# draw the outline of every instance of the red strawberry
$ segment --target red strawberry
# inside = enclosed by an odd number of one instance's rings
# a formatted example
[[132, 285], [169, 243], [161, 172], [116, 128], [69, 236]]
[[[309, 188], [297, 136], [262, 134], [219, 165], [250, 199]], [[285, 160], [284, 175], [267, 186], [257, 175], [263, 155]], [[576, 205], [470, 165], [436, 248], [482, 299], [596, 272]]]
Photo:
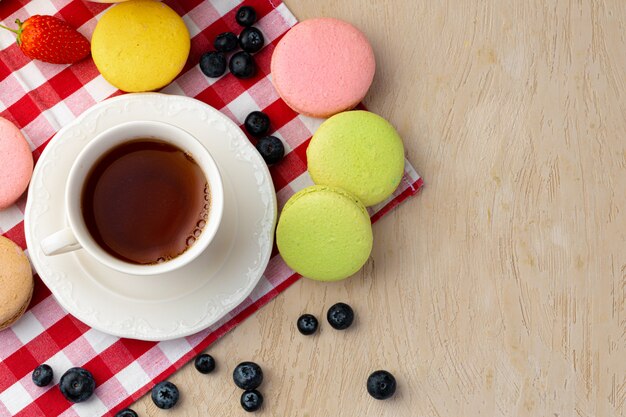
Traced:
[[24, 54], [33, 59], [37, 59], [46, 62], [60, 64], [70, 64], [79, 61], [90, 54], [90, 44], [88, 40], [67, 23], [55, 17], [46, 15], [35, 15], [22, 22], [17, 18], [18, 29], [16, 30], [0, 25], [0, 27], [7, 29], [17, 34], [17, 43]]

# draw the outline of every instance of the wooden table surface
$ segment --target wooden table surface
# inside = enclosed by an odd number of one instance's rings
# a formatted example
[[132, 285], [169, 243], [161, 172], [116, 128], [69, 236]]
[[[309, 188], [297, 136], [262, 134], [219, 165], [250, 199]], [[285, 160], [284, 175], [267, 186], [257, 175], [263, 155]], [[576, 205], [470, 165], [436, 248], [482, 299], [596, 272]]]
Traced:
[[[429, 1], [285, 0], [298, 19], [329, 15], [348, 20], [364, 31], [374, 46], [378, 67], [373, 87], [365, 100], [370, 109], [388, 118], [401, 131], [410, 159], [427, 182], [424, 190], [374, 226], [375, 242], [372, 257], [360, 273], [343, 282], [328, 285], [303, 279], [208, 349], [219, 363], [216, 373], [202, 376], [190, 364], [171, 378], [182, 390], [181, 402], [174, 410], [160, 411], [146, 396], [132, 407], [143, 416], [247, 416], [238, 403], [241, 391], [232, 385], [232, 368], [243, 359], [260, 362], [267, 378], [261, 388], [266, 401], [258, 416], [295, 417], [360, 416], [485, 416], [626, 416], [626, 5], [625, 1], [497, 0]], [[333, 331], [323, 319], [320, 334], [305, 338], [296, 332], [295, 319], [306, 311], [324, 319], [326, 309], [338, 300], [350, 303], [357, 313], [356, 325], [344, 332]], [[397, 376], [398, 392], [393, 400], [377, 401], [368, 396], [364, 382], [371, 371], [383, 368]]]

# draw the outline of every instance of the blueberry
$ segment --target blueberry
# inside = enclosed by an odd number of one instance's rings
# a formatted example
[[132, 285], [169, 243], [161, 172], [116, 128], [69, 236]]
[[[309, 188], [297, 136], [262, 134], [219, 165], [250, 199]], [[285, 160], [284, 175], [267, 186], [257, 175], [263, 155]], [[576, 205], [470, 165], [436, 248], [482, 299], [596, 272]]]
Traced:
[[238, 38], [234, 33], [230, 32], [225, 32], [218, 35], [214, 41], [214, 46], [217, 51], [224, 52], [228, 52], [232, 51], [236, 49], [238, 44]]
[[253, 57], [249, 53], [241, 51], [234, 54], [231, 58], [229, 64], [229, 68], [231, 72], [235, 77], [243, 79], [252, 78], [256, 73], [256, 65]]
[[32, 379], [35, 385], [40, 387], [44, 387], [50, 384], [53, 378], [53, 371], [51, 367], [46, 364], [42, 364], [35, 369], [32, 374]]
[[130, 409], [127, 408], [120, 411], [114, 416], [117, 417], [138, 417], [137, 413], [134, 410]]
[[244, 6], [237, 10], [236, 16], [236, 20], [239, 25], [246, 27], [253, 25], [256, 21], [257, 18], [255, 9], [249, 6]]
[[154, 403], [158, 408], [163, 409], [169, 409], [173, 407], [177, 402], [179, 398], [179, 393], [178, 389], [176, 385], [168, 381], [164, 381], [159, 383], [153, 387], [151, 393], [151, 397]]
[[242, 393], [240, 401], [241, 405], [246, 412], [252, 412], [258, 410], [262, 405], [264, 400], [263, 396], [259, 391], [255, 390], [247, 390]]
[[264, 44], [264, 37], [260, 30], [256, 28], [252, 27], [247, 27], [242, 30], [239, 36], [239, 44], [244, 51], [251, 53], [257, 52], [263, 48]]
[[298, 318], [297, 323], [297, 327], [301, 334], [306, 335], [310, 335], [316, 332], [318, 328], [318, 321], [316, 317], [310, 314], [304, 314]]
[[247, 131], [253, 136], [259, 137], [264, 135], [268, 133], [270, 126], [270, 120], [268, 116], [264, 113], [260, 111], [253, 111], [247, 116], [245, 120], [244, 125]]
[[263, 372], [261, 368], [258, 364], [251, 362], [242, 362], [233, 370], [233, 379], [235, 384], [240, 388], [246, 390], [253, 390], [259, 387], [263, 380]]
[[82, 402], [90, 398], [94, 391], [96, 386], [96, 384], [92, 374], [87, 370], [78, 367], [74, 367], [65, 372], [61, 377], [59, 384], [60, 391], [66, 399], [72, 402], [77, 403]]
[[367, 390], [370, 395], [376, 399], [382, 400], [387, 399], [393, 396], [396, 390], [396, 381], [393, 375], [387, 371], [383, 370], [374, 371], [368, 378], [367, 383]]
[[214, 359], [211, 355], [207, 354], [202, 354], [197, 356], [194, 363], [195, 367], [200, 373], [205, 374], [211, 373], [215, 368], [216, 364]]
[[330, 325], [334, 328], [338, 330], [342, 330], [346, 329], [351, 326], [354, 319], [354, 313], [351, 307], [344, 303], [338, 303], [330, 307], [327, 314], [327, 319]]
[[284, 154], [284, 147], [280, 139], [276, 137], [272, 136], [265, 136], [257, 142], [256, 148], [259, 152], [267, 164], [274, 164], [278, 162], [283, 158]]
[[201, 71], [208, 77], [215, 78], [219, 77], [225, 73], [227, 65], [226, 62], [226, 58], [223, 53], [214, 51], [210, 51], [202, 55], [199, 63]]

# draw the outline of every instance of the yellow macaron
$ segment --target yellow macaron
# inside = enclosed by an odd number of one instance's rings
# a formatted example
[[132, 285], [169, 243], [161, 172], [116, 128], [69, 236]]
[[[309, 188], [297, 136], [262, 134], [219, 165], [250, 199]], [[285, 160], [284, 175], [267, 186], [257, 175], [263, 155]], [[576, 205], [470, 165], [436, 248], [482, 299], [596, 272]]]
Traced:
[[20, 247], [10, 240], [0, 235], [0, 330], [7, 328], [17, 321], [25, 312], [30, 302], [32, 296], [34, 284], [31, 267], [29, 262], [26, 256]]
[[163, 87], [170, 83], [183, 69], [190, 51], [190, 35], [182, 18], [166, 4], [153, 0], [130, 0], [111, 7], [101, 18], [97, 24], [92, 36], [91, 47], [92, 56], [98, 69], [105, 79], [121, 90], [128, 92], [152, 91]]

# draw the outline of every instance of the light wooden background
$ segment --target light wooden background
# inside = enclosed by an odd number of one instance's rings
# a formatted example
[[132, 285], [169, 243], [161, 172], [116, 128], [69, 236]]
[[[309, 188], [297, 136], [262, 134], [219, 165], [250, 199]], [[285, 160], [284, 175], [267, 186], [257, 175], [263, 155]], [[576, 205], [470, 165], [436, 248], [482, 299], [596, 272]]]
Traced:
[[[261, 389], [267, 401], [259, 416], [293, 417], [362, 416], [472, 416], [603, 417], [626, 416], [626, 7], [625, 1], [489, 0], [459, 0], [453, 1], [285, 0], [298, 19], [329, 15], [350, 21], [365, 32], [375, 48], [379, 71], [365, 104], [393, 122], [404, 137], [409, 157], [427, 182], [424, 191], [375, 225], [375, 250], [363, 271], [345, 282], [331, 285], [302, 280], [209, 349], [220, 365], [216, 373], [204, 377], [189, 365], [170, 379], [182, 389], [182, 402], [174, 410], [158, 411], [147, 396], [133, 406], [142, 416], [245, 416], [239, 404], [240, 391], [231, 382], [231, 371], [240, 360], [255, 360], [263, 366], [267, 378]], [[293, 324], [300, 313], [309, 312], [323, 318], [327, 308], [338, 300], [352, 304], [358, 317], [355, 327], [341, 334], [322, 322], [321, 333], [309, 339], [300, 335]], [[371, 370], [388, 369], [397, 376], [399, 391], [393, 400], [381, 402], [368, 397], [364, 384]]]

